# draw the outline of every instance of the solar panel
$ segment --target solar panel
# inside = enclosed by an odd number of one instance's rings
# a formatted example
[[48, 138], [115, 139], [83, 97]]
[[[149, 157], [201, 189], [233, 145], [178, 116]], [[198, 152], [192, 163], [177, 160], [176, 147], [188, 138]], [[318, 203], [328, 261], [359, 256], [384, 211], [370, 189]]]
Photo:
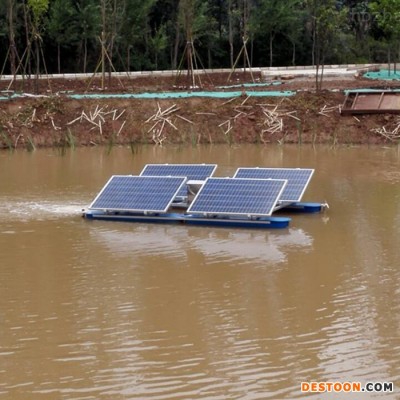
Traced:
[[180, 189], [186, 181], [186, 177], [154, 177], [132, 176], [112, 176], [97, 196], [89, 208], [96, 209], [118, 211], [145, 212], [166, 212]]
[[271, 215], [282, 192], [288, 181], [283, 180], [257, 179], [211, 178], [210, 176], [206, 181], [187, 210], [188, 213], [200, 214], [223, 215], [267, 216]]
[[[140, 176], [172, 176], [187, 177], [188, 180], [200, 180], [204, 181], [207, 177], [212, 176], [217, 166], [216, 164], [147, 164], [144, 168], [140, 174]], [[178, 194], [178, 196], [187, 196], [187, 191], [184, 185]]]
[[205, 180], [207, 177], [212, 176], [217, 166], [216, 164], [147, 164], [144, 168], [140, 174], [140, 176], [177, 176], [181, 177], [184, 176], [191, 180]]
[[234, 178], [247, 178], [270, 179], [284, 179], [288, 181], [288, 183], [280, 199], [281, 202], [296, 202], [300, 201], [309, 183], [314, 172], [314, 169], [286, 168], [240, 168], [235, 172]]

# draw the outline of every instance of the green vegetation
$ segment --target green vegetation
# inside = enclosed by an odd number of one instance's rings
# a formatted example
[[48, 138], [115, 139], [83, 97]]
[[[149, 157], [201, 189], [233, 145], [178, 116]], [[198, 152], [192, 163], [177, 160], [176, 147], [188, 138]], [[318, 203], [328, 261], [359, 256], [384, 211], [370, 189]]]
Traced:
[[100, 72], [150, 70], [245, 67], [250, 64], [254, 67], [288, 65], [315, 65], [368, 62], [396, 62], [399, 56], [400, 26], [400, 2], [396, 0], [158, 0], [1, 0], [0, 5], [0, 74], [21, 74], [31, 76], [44, 73]]

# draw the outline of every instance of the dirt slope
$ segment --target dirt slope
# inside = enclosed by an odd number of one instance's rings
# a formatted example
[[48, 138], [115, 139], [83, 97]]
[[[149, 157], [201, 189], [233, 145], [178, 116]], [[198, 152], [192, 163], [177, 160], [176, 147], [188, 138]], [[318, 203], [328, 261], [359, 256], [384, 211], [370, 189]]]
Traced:
[[[208, 143], [271, 143], [394, 144], [395, 140], [376, 132], [383, 127], [389, 132], [399, 124], [398, 116], [392, 114], [352, 116], [342, 116], [339, 110], [345, 99], [344, 89], [359, 88], [387, 88], [396, 84], [352, 78], [326, 78], [322, 92], [316, 94], [314, 80], [304, 77], [282, 80], [279, 85], [249, 87], [239, 86], [252, 81], [250, 74], [236, 73], [231, 76], [231, 81], [227, 82], [228, 74], [216, 74], [201, 77], [202, 91], [228, 91], [237, 90], [243, 92], [240, 97], [217, 99], [198, 97], [186, 99], [84, 99], [78, 100], [67, 98], [66, 93], [129, 93], [186, 91], [186, 78], [150, 76], [132, 79], [127, 78], [106, 80], [104, 90], [99, 80], [71, 80], [61, 79], [39, 82], [39, 88], [35, 88], [32, 82], [17, 82], [10, 87], [17, 93], [31, 93], [35, 91], [43, 97], [25, 97], [0, 101], [0, 148], [12, 148], [23, 147], [30, 149], [45, 146], [57, 146], [61, 147], [78, 146], [150, 143], [161, 145], [181, 143], [187, 144]], [[248, 97], [248, 90], [296, 91], [296, 95], [289, 97]], [[0, 81], [0, 91], [9, 88], [10, 82]], [[239, 85], [234, 88], [215, 89], [223, 85]], [[256, 82], [262, 82], [261, 75], [252, 75]]]

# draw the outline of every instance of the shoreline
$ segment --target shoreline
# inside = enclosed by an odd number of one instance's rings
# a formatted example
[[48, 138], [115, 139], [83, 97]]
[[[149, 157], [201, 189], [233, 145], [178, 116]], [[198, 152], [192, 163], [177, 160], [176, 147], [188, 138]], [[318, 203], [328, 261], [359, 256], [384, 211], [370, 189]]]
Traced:
[[[341, 115], [340, 110], [345, 98], [345, 90], [353, 88], [397, 88], [397, 82], [369, 81], [365, 79], [347, 78], [327, 78], [323, 85], [326, 89], [316, 94], [313, 79], [299, 78], [264, 82], [259, 75], [257, 83], [250, 90], [245, 86], [249, 79], [248, 74], [236, 73], [233, 77], [234, 84], [241, 91], [231, 98], [230, 85], [217, 90], [222, 95], [214, 98], [210, 95], [226, 82], [226, 74], [213, 75], [214, 84], [205, 86], [201, 95], [195, 90], [177, 89], [173, 77], [147, 77], [125, 80], [122, 87], [119, 79], [110, 81], [107, 90], [99, 90], [98, 81], [90, 82], [90, 89], [86, 90], [88, 83], [83, 80], [58, 80], [52, 82], [52, 87], [58, 91], [49, 93], [42, 81], [38, 95], [21, 95], [0, 100], [0, 149], [24, 148], [28, 150], [44, 147], [66, 148], [71, 147], [151, 144], [156, 145], [237, 144], [245, 143], [276, 144], [382, 145], [389, 146], [398, 145], [399, 139], [386, 137], [384, 133], [399, 125], [398, 114], [386, 114]], [[138, 98], [139, 93], [149, 93], [148, 97]], [[86, 93], [98, 98], [84, 98]], [[279, 93], [293, 93], [289, 96], [278, 95]], [[164, 96], [169, 93], [173, 94], [175, 98]], [[190, 93], [188, 97], [182, 97], [182, 93]]]

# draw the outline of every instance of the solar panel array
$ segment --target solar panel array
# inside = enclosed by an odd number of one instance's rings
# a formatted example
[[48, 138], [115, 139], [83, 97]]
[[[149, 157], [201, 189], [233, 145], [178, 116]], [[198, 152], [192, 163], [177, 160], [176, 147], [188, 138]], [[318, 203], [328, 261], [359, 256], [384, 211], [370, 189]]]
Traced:
[[[139, 175], [144, 176], [174, 176], [185, 177], [189, 180], [200, 180], [204, 181], [207, 177], [212, 176], [217, 166], [216, 164], [147, 164]], [[187, 196], [187, 191], [185, 187], [182, 187], [178, 195], [183, 197]]]
[[107, 210], [114, 211], [147, 212], [166, 212], [179, 191], [186, 181], [186, 177], [164, 177], [128, 176], [120, 176], [116, 175], [111, 177], [90, 206], [91, 209]]
[[282, 180], [250, 179], [216, 178], [209, 177], [206, 181], [187, 210], [188, 213], [218, 215], [269, 216], [271, 215], [288, 181]]
[[284, 202], [296, 202], [300, 201], [309, 183], [314, 172], [314, 169], [286, 168], [240, 168], [235, 172], [234, 178], [247, 178], [270, 179], [283, 179], [288, 181], [286, 188], [285, 188], [279, 201]]

